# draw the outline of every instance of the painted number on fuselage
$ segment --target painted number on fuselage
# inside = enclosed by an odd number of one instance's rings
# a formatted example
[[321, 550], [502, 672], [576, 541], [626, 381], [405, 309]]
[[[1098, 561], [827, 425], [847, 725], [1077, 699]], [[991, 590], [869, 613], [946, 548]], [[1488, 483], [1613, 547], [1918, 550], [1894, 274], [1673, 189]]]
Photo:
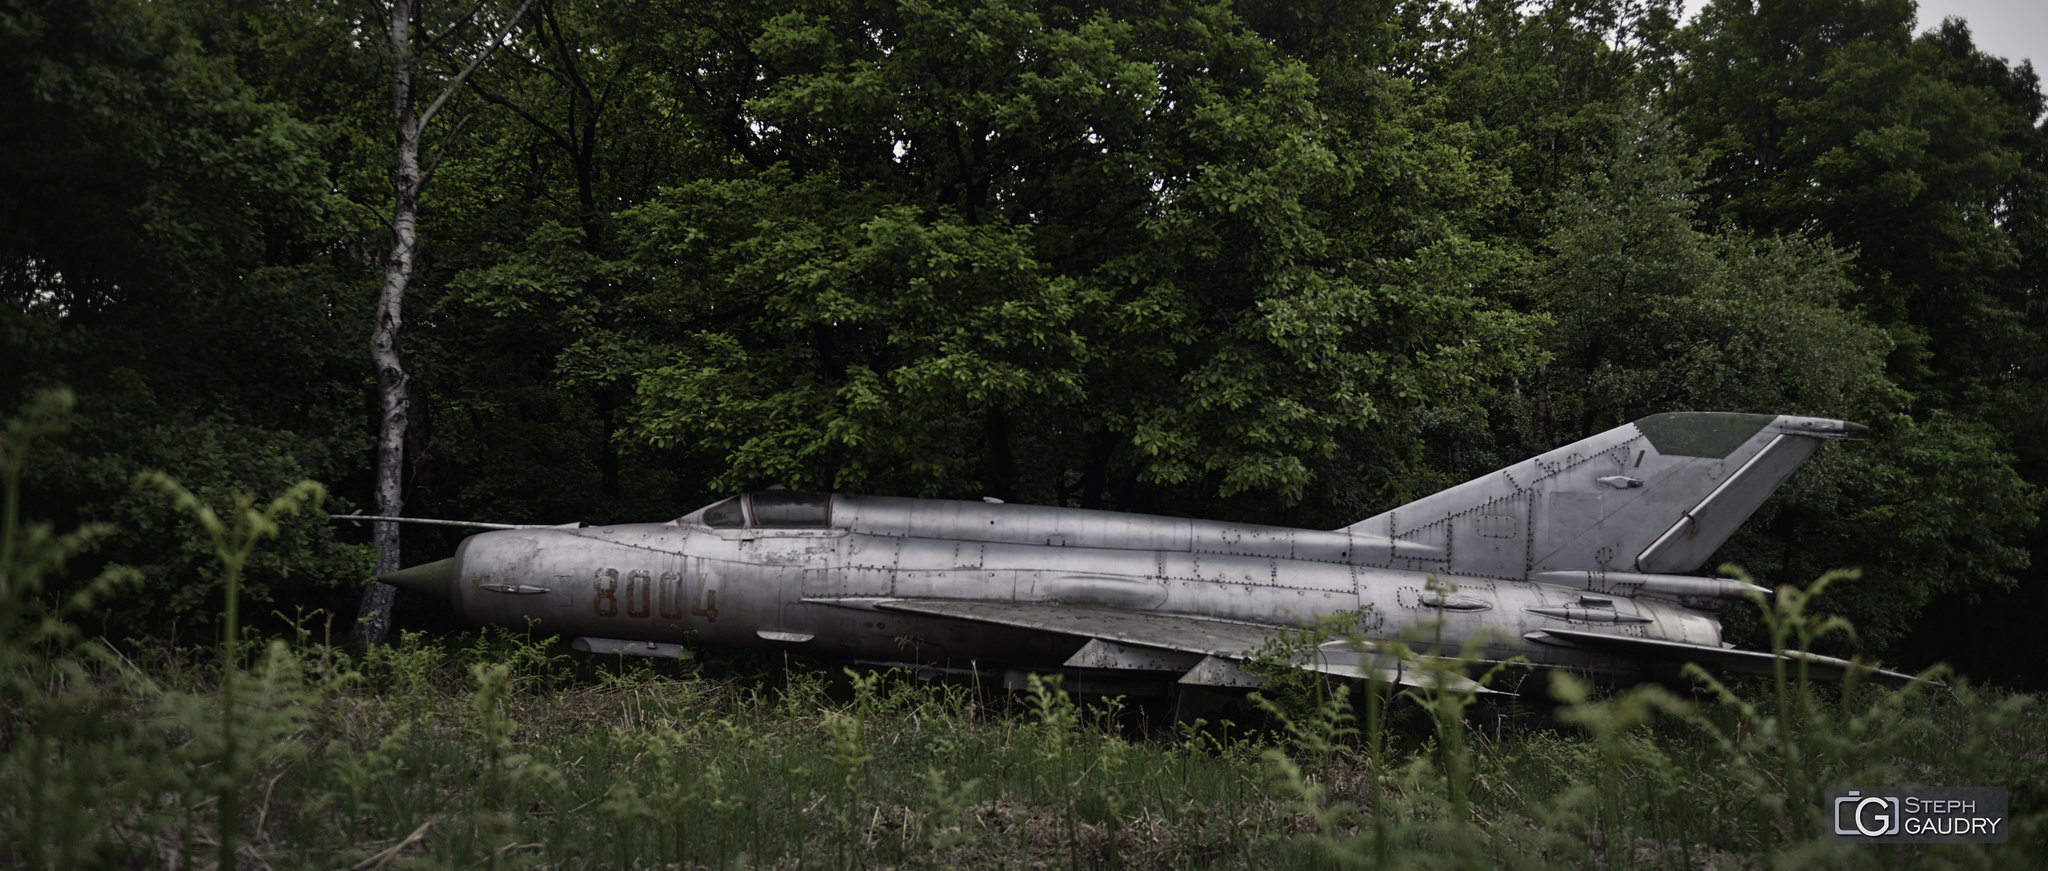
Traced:
[[[685, 588], [687, 579], [683, 572], [666, 570], [657, 577], [647, 570], [635, 569], [623, 573], [617, 568], [600, 568], [594, 574], [592, 607], [596, 616], [608, 618], [619, 616], [622, 596], [626, 617], [640, 619], [656, 616], [663, 620], [682, 620], [689, 593]], [[715, 623], [718, 615], [715, 590], [706, 590], [701, 583], [696, 590], [696, 604], [688, 609], [690, 614]]]

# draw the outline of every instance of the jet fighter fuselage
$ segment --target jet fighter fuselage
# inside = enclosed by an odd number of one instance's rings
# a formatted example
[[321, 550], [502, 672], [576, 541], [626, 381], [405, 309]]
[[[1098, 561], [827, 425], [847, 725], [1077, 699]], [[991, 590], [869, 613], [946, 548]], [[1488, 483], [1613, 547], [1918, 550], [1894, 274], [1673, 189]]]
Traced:
[[[766, 490], [735, 496], [665, 523], [521, 528], [473, 534], [450, 559], [385, 577], [396, 584], [447, 595], [465, 619], [568, 636], [582, 649], [661, 655], [698, 645], [784, 649], [826, 657], [942, 668], [1059, 668], [1168, 673], [1184, 685], [1247, 686], [1258, 681], [1236, 667], [1270, 639], [1334, 615], [1363, 639], [1403, 639], [1410, 647], [1582, 672], [1601, 679], [1632, 679], [1652, 665], [1688, 660], [1726, 669], [1760, 671], [1774, 656], [1724, 647], [1714, 609], [1762, 589], [1736, 580], [1690, 574], [1824, 441], [1862, 428], [1821, 418], [1715, 413], [1656, 415], [1557, 449], [1339, 530], [1313, 530], [1043, 506]], [[1412, 683], [1416, 670], [1371, 643], [1319, 648], [1297, 665], [1336, 674], [1372, 673]], [[1845, 669], [1847, 662], [1806, 657], [1823, 668]]]

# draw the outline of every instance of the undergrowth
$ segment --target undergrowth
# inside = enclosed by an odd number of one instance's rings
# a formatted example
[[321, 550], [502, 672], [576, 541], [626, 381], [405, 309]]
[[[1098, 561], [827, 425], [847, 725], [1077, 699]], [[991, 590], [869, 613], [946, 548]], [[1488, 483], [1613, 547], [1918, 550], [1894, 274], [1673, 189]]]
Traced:
[[[52, 603], [48, 583], [100, 528], [62, 535], [20, 521], [14, 486], [28, 445], [56, 430], [63, 402], [53, 397], [8, 428], [0, 465], [7, 486], [0, 558], [0, 866], [21, 867], [520, 868], [1215, 868], [1322, 867], [1522, 868], [2035, 867], [2048, 850], [2048, 718], [2032, 697], [1929, 682], [1902, 689], [1817, 684], [1795, 669], [1766, 680], [1727, 685], [1701, 673], [1693, 696], [1649, 686], [1608, 693], [1559, 676], [1554, 710], [1509, 727], [1474, 716], [1449, 660], [1411, 659], [1445, 678], [1400, 690], [1382, 683], [1276, 682], [1225, 721], [1151, 726], [1127, 699], [1083, 699], [1038, 676], [1021, 695], [871, 672], [752, 660], [743, 676], [709, 663], [568, 657], [555, 641], [498, 629], [445, 639], [411, 633], [355, 659], [322, 642], [309, 614], [296, 637], [250, 644], [230, 633], [213, 652], [81, 638], [66, 619], [127, 582], [115, 571]], [[2014, 815], [2007, 844], [1876, 847], [1823, 841], [1822, 792], [1840, 785], [2007, 786]], [[316, 495], [308, 488], [262, 508], [249, 496], [215, 522], [226, 573], [260, 536], [263, 521]], [[1762, 612], [1779, 643], [1798, 648], [1838, 626], [1804, 613], [1805, 593], [1786, 588]]]

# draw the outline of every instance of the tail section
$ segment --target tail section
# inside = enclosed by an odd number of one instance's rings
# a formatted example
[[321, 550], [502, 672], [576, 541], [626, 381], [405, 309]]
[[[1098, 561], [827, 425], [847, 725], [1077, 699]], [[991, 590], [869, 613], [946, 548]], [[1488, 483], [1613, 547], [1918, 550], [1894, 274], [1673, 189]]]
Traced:
[[[1725, 413], [1667, 413], [1644, 418], [1489, 474], [1348, 527], [1355, 535], [1392, 538], [1391, 567], [1464, 576], [1553, 582], [1572, 577], [1589, 586], [1613, 585], [1657, 585], [1660, 577], [1696, 571], [1825, 440], [1842, 438], [1864, 427], [1843, 421], [1798, 416]], [[1747, 585], [1731, 585], [1719, 594], [1689, 589], [1687, 595], [1740, 595]], [[1661, 582], [1685, 586], [1678, 578]]]

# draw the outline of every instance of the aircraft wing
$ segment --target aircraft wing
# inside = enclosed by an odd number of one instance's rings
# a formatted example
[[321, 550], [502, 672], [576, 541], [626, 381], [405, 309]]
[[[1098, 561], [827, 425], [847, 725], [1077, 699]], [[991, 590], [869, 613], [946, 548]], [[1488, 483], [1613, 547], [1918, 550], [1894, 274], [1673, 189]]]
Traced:
[[[1552, 628], [1530, 633], [1524, 637], [1534, 643], [1679, 663], [1692, 662], [1719, 672], [1773, 677], [1780, 657], [1772, 653], [1583, 631]], [[1832, 657], [1799, 651], [1787, 651], [1784, 656], [1788, 664], [1805, 663], [1810, 676], [1823, 681], [1837, 681], [1853, 671], [1894, 685], [1910, 684], [1919, 680], [1913, 676]]]
[[[1063, 665], [1075, 668], [1182, 672], [1181, 684], [1201, 686], [1256, 687], [1264, 681], [1238, 667], [1263, 647], [1300, 628], [1202, 617], [1055, 604], [941, 599], [863, 599], [857, 606], [883, 611], [1012, 627], [1088, 639], [1087, 643]], [[1431, 686], [1438, 680], [1437, 673], [1378, 651], [1368, 643], [1361, 647], [1346, 640], [1324, 644], [1294, 664], [1305, 670], [1345, 677], [1373, 676], [1403, 686]], [[1441, 678], [1446, 688], [1490, 694], [1496, 692], [1452, 672]], [[855, 603], [834, 599], [806, 599], [817, 604], [850, 605]]]

